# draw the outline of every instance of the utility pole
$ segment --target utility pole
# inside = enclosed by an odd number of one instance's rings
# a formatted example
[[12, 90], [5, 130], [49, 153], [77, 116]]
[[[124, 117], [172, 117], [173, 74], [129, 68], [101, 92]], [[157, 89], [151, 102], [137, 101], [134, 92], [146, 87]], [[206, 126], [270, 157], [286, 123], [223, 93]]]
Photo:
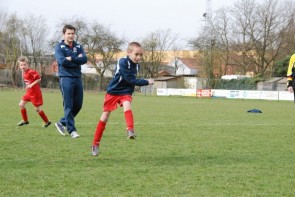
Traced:
[[211, 25], [212, 13], [212, 0], [206, 0], [206, 11], [203, 15], [204, 19], [204, 25], [205, 29], [204, 34], [204, 43], [205, 49], [209, 50], [212, 40], [212, 29]]
[[213, 78], [213, 57], [212, 59], [213, 54], [212, 53], [213, 41], [212, 22], [212, 0], [206, 0], [206, 11], [207, 12], [203, 13], [204, 21], [204, 32], [203, 39], [204, 53], [204, 57], [203, 62], [205, 70], [206, 68], [207, 77], [210, 88], [212, 88], [211, 86]]
[[210, 23], [211, 17], [212, 19], [212, 0], [206, 0], [206, 11], [203, 15], [205, 23], [205, 27], [207, 31], [208, 30]]

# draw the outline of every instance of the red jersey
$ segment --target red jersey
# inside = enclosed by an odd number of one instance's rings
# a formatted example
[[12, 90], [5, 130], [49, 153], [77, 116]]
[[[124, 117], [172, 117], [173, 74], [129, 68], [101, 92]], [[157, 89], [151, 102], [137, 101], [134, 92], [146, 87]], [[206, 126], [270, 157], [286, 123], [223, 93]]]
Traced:
[[[31, 84], [35, 81], [41, 78], [41, 75], [40, 77], [39, 73], [34, 70], [29, 69], [27, 70], [23, 73], [23, 78], [26, 85], [26, 86]], [[35, 84], [32, 88], [27, 89], [27, 93], [32, 93], [39, 94], [39, 91], [41, 94], [40, 87], [39, 83]]]
[[[41, 91], [39, 83], [38, 83], [33, 86], [33, 87], [26, 89], [26, 93], [23, 97], [23, 100], [27, 101], [31, 101], [35, 106], [39, 106], [43, 104], [42, 94]], [[23, 74], [23, 78], [26, 85], [26, 86], [31, 84], [35, 81], [41, 78], [41, 77], [38, 72], [34, 70], [28, 69]]]

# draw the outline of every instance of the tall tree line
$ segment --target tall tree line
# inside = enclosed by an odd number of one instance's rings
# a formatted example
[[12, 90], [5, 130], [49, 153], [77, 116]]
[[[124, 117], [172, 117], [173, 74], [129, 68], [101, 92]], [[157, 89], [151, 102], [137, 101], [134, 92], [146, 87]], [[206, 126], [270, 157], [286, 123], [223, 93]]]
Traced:
[[[81, 17], [65, 18], [60, 20], [62, 21], [56, 25], [56, 30], [52, 38], [45, 37], [49, 31], [44, 17], [40, 16], [35, 16], [31, 14], [21, 18], [15, 14], [10, 14], [2, 10], [0, 13], [0, 60], [11, 70], [12, 76], [12, 85], [16, 85], [17, 62], [18, 56], [27, 56], [30, 58], [31, 66], [43, 74], [45, 67], [49, 65], [53, 59], [48, 57], [53, 55], [54, 45], [62, 39], [62, 27], [66, 24], [73, 24], [76, 28], [76, 41], [84, 45], [88, 58], [88, 63], [94, 67], [99, 77], [99, 86], [102, 91], [104, 75], [107, 70], [112, 70], [116, 63], [116, 54], [127, 47], [127, 39], [122, 36], [119, 36], [117, 32], [113, 31], [109, 26], [99, 22], [97, 20], [89, 21]], [[171, 47], [176, 40], [176, 36], [169, 30], [157, 30], [149, 33], [138, 41], [142, 43], [144, 48], [147, 52], [142, 63], [142, 69], [140, 75], [147, 77], [156, 77], [159, 66], [165, 57], [163, 52]]]
[[276, 61], [294, 52], [294, 44], [295, 40], [294, 35], [294, 15], [295, 11], [293, 2], [284, 0], [267, 0], [263, 1], [253, 0], [237, 0], [233, 6], [222, 8], [213, 13], [211, 17], [207, 20], [209, 25], [205, 26], [198, 36], [190, 40], [192, 47], [198, 50], [202, 53], [204, 70], [206, 71], [206, 75], [211, 86], [214, 86], [214, 77], [217, 72], [219, 76], [226, 74], [226, 70], [227, 66], [237, 66], [239, 74], [246, 74], [247, 71], [254, 71], [254, 76], [259, 76], [265, 78], [273, 76], [274, 65]]
[[[283, 0], [237, 0], [233, 6], [222, 8], [216, 11], [206, 19], [206, 24], [196, 37], [187, 42], [193, 49], [197, 50], [196, 56], [203, 67], [202, 72], [205, 73], [211, 87], [213, 87], [215, 79], [226, 73], [228, 66], [236, 66], [238, 74], [246, 74], [249, 70], [253, 71], [254, 76], [268, 77], [273, 76], [275, 68], [275, 62], [288, 56], [294, 52], [294, 48], [295, 40], [294, 36], [295, 28], [294, 16], [295, 10], [293, 1]], [[53, 47], [58, 41], [62, 39], [62, 34], [61, 30], [63, 25], [68, 23], [72, 24], [77, 28], [76, 35], [76, 40], [85, 46], [88, 56], [89, 63], [95, 68], [99, 78], [100, 89], [102, 89], [102, 83], [105, 72], [112, 69], [116, 63], [116, 54], [125, 48], [128, 40], [114, 31], [109, 26], [95, 20], [90, 21], [81, 17], [67, 18], [63, 19], [55, 28], [56, 32], [52, 38], [46, 36], [50, 31], [47, 26], [46, 19], [42, 16], [37, 16], [30, 14], [23, 17], [0, 10], [0, 61], [6, 64], [11, 71], [13, 85], [15, 85], [17, 69], [17, 58], [22, 55], [28, 56], [34, 69], [38, 70], [42, 73], [45, 67], [51, 63], [48, 57], [53, 51]], [[160, 67], [165, 57], [163, 52], [176, 47], [175, 44], [178, 38], [171, 30], [165, 30], [162, 29], [149, 32], [137, 41], [141, 42], [146, 52], [143, 59], [140, 75], [143, 77], [157, 77]]]
[[37, 17], [33, 15], [28, 15], [23, 18], [21, 18], [15, 14], [8, 14], [5, 10], [1, 10], [0, 15], [0, 55], [1, 61], [11, 70], [12, 80], [12, 85], [16, 85], [17, 69], [17, 59], [21, 56], [28, 56], [34, 69], [39, 69], [42, 73], [42, 66], [46, 62], [45, 54], [48, 48], [45, 35], [47, 29], [45, 19], [41, 16]]

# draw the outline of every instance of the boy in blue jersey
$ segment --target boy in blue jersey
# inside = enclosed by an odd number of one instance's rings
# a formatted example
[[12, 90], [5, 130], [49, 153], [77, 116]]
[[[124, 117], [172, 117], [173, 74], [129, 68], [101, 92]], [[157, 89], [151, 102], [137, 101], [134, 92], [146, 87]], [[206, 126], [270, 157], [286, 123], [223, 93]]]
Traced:
[[55, 46], [55, 54], [54, 54], [58, 64], [58, 75], [63, 99], [64, 115], [59, 122], [55, 123], [57, 129], [61, 135], [65, 135], [65, 126], [72, 138], [76, 138], [80, 136], [76, 131], [74, 119], [79, 112], [82, 107], [83, 99], [83, 87], [81, 77], [81, 66], [87, 62], [87, 58], [82, 46], [74, 41], [75, 33], [75, 28], [71, 25], [65, 25], [63, 28], [63, 32], [64, 40], [63, 40]]
[[134, 125], [133, 114], [131, 108], [132, 94], [134, 91], [135, 86], [144, 86], [155, 83], [153, 79], [137, 79], [136, 76], [139, 69], [139, 63], [142, 58], [143, 54], [143, 48], [139, 43], [135, 42], [131, 42], [128, 46], [127, 51], [127, 57], [121, 58], [118, 62], [116, 70], [113, 78], [109, 83], [105, 97], [103, 108], [103, 112], [97, 125], [92, 146], [92, 155], [96, 157], [99, 153], [99, 149], [100, 141], [102, 137], [107, 122], [111, 112], [117, 108], [117, 105], [123, 106], [124, 113], [127, 129], [127, 137], [130, 139], [135, 139]]

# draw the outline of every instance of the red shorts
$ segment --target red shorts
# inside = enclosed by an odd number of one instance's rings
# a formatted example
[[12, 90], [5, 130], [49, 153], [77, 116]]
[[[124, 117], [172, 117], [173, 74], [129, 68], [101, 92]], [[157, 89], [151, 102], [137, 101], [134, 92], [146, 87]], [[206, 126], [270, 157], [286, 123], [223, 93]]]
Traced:
[[116, 109], [117, 109], [117, 104], [121, 105], [119, 106], [121, 107], [123, 106], [123, 102], [126, 101], [127, 101], [131, 102], [132, 100], [132, 96], [130, 95], [115, 95], [107, 94], [106, 93], [103, 107], [103, 111], [112, 111]]
[[22, 98], [22, 100], [29, 102], [33, 102], [31, 103], [36, 107], [41, 106], [43, 105], [43, 101], [42, 94], [36, 94], [26, 93]]

